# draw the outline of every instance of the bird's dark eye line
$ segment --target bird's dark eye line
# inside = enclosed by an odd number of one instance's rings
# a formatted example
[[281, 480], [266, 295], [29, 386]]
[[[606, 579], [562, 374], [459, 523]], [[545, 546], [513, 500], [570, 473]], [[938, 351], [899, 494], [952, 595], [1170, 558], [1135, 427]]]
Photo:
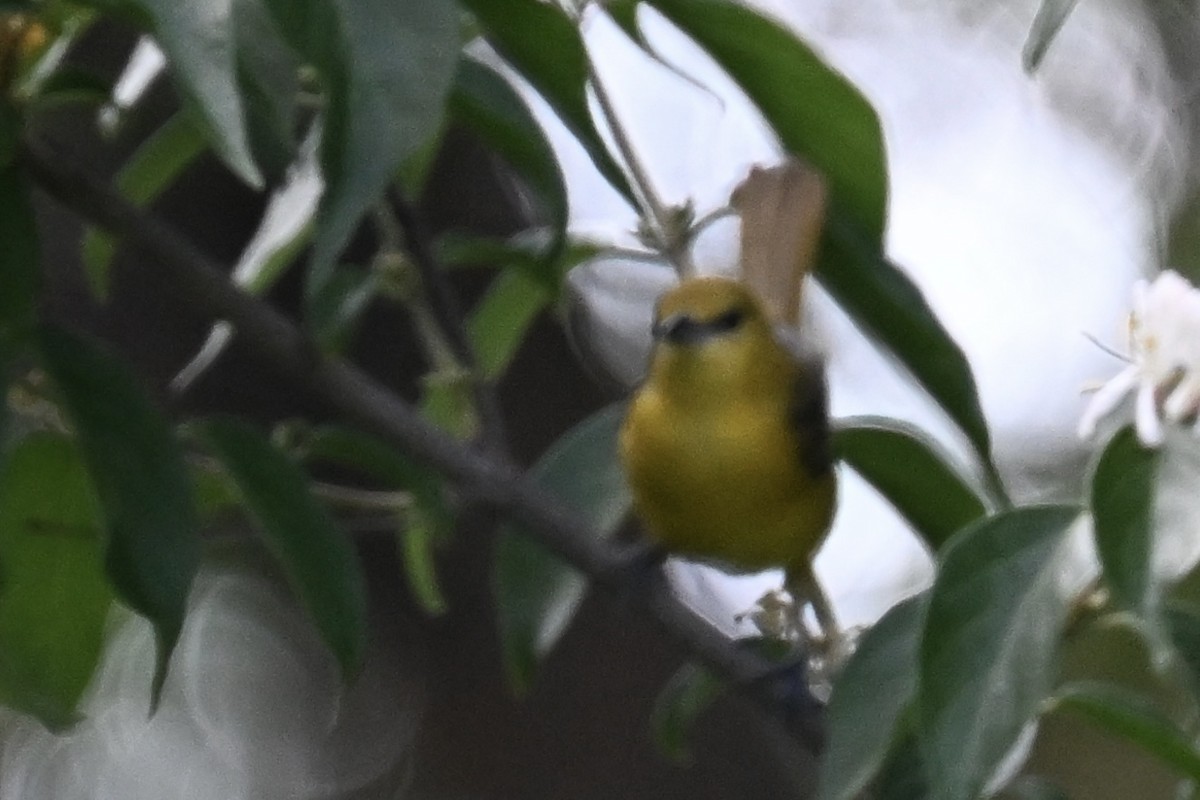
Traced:
[[742, 325], [746, 318], [746, 312], [742, 309], [731, 309], [711, 319], [698, 319], [684, 314], [670, 315], [655, 322], [652, 331], [655, 338], [679, 344], [696, 344], [729, 333]]
[[745, 317], [744, 311], [738, 309], [732, 309], [715, 318], [709, 325], [713, 330], [720, 331], [729, 331], [734, 329], [742, 323]]

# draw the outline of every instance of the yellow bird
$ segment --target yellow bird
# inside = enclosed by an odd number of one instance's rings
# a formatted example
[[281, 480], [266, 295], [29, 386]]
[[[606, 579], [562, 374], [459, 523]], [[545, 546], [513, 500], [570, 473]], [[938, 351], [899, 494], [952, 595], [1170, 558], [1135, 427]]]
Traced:
[[655, 343], [647, 378], [634, 396], [620, 433], [620, 451], [638, 514], [651, 538], [670, 552], [710, 561], [742, 573], [783, 566], [796, 604], [811, 603], [828, 643], [837, 635], [833, 614], [811, 571], [811, 560], [829, 529], [836, 505], [836, 481], [831, 459], [825, 379], [820, 359], [800, 355], [781, 341], [756, 298], [742, 283], [722, 277], [694, 277], [686, 279], [659, 299], [653, 329]]

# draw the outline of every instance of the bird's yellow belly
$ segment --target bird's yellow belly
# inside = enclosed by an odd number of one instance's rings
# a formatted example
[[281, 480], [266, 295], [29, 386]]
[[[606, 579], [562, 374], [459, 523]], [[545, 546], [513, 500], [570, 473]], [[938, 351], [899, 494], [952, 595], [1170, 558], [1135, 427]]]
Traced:
[[717, 561], [739, 570], [756, 570], [774, 566], [787, 566], [811, 558], [827, 530], [834, 506], [834, 479], [831, 472], [818, 478], [810, 475], [800, 463], [796, 438], [787, 424], [786, 410], [768, 406], [724, 410], [711, 416], [682, 414], [674, 408], [668, 414], [658, 399], [650, 395], [634, 403], [622, 434], [622, 447], [637, 510], [651, 536], [672, 552]]

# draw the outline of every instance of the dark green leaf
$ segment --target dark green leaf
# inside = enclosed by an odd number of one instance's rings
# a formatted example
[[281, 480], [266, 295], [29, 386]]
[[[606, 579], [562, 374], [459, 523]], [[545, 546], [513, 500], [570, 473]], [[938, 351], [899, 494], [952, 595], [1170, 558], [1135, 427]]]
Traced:
[[82, 449], [104, 511], [107, 533], [106, 568], [120, 599], [154, 624], [158, 642], [157, 664], [152, 693], [153, 703], [157, 703], [170, 657], [181, 630], [188, 597], [200, 557], [197, 521], [184, 457], [166, 420], [141, 390], [136, 377], [124, 363], [63, 330], [47, 326], [41, 330], [40, 343], [44, 365], [57, 386], [77, 430]]
[[1026, 507], [987, 518], [961, 532], [945, 547], [942, 564], [931, 592], [920, 653], [918, 727], [926, 773], [944, 800], [968, 800], [977, 796], [1027, 724], [1037, 714], [1056, 677], [1060, 630], [1078, 587], [1083, 569], [1067, 540], [1067, 532], [1079, 513], [1074, 507]]
[[702, 46], [741, 87], [771, 124], [786, 148], [817, 167], [829, 182], [834, 203], [881, 250], [887, 207], [887, 174], [882, 134], [877, 114], [855, 86], [823, 62], [815, 52], [778, 23], [745, 6], [726, 0], [650, 0], [650, 4]]
[[697, 719], [724, 691], [726, 685], [708, 669], [692, 663], [687, 663], [677, 671], [657, 697], [651, 719], [651, 725], [656, 743], [667, 756], [679, 762], [685, 762], [690, 758], [689, 742], [690, 733]]
[[865, 634], [834, 686], [827, 713], [828, 743], [821, 765], [818, 799], [823, 800], [854, 800], [867, 788], [897, 742], [904, 717], [911, 707], [917, 691], [918, 649], [924, 619], [926, 595], [919, 595], [908, 599], [893, 608]]
[[420, 466], [374, 437], [355, 430], [333, 426], [323, 426], [311, 432], [300, 448], [307, 462], [332, 464], [351, 469], [381, 483], [384, 489], [407, 491], [411, 497], [410, 506], [397, 517], [397, 534], [402, 564], [415, 598], [428, 613], [435, 615], [445, 612], [446, 603], [438, 583], [434, 555], [438, 544], [448, 538], [452, 529], [452, 519], [443, 495], [441, 478], [436, 472]]
[[[316, 297], [331, 275], [337, 257], [355, 231], [362, 216], [380, 198], [406, 159], [419, 151], [439, 130], [459, 51], [458, 24], [454, 4], [440, 0], [336, 0], [332, 5], [337, 22], [333, 29], [322, 31], [317, 53], [307, 53], [323, 71], [328, 97], [321, 158], [327, 185], [314, 244], [308, 288], [310, 298]], [[296, 5], [319, 5], [321, 0], [310, 0]]]
[[367, 605], [365, 584], [358, 558], [351, 543], [336, 527], [325, 508], [310, 493], [305, 475], [252, 425], [232, 418], [207, 420], [198, 429], [233, 478], [256, 519], [267, 546], [280, 562], [291, 586], [341, 667], [343, 679], [350, 680], [362, 665], [367, 642]]
[[1181, 605], [1169, 605], [1165, 611], [1164, 618], [1174, 647], [1174, 651], [1190, 682], [1189, 688], [1195, 695], [1200, 696], [1200, 612], [1192, 608]]
[[895, 419], [876, 417], [861, 417], [839, 420], [834, 431], [834, 446], [836, 454], [877, 489], [902, 515], [935, 553], [957, 530], [987, 514], [987, 508], [958, 469], [952, 466], [953, 461], [930, 436], [918, 428]]
[[296, 151], [296, 114], [299, 85], [299, 64], [292, 50], [285, 44], [268, 11], [261, 0], [233, 0], [239, 85], [245, 101], [247, 136], [256, 160], [269, 176], [277, 176], [291, 163]]
[[874, 788], [873, 800], [925, 800], [936, 796], [930, 789], [920, 752], [918, 740], [911, 730], [907, 730], [898, 741], [882, 767]]
[[1026, 775], [1019, 778], [1006, 788], [1001, 797], [1005, 800], [1069, 800], [1066, 794], [1058, 787], [1048, 780], [1038, 776]]
[[990, 437], [969, 363], [962, 351], [938, 321], [919, 290], [903, 272], [883, 258], [876, 246], [867, 244], [848, 226], [835, 218], [830, 220], [822, 247], [818, 272], [821, 283], [861, 328], [897, 358], [966, 434], [985, 462], [985, 469], [991, 470]]
[[316, 340], [326, 352], [336, 353], [344, 351], [351, 341], [363, 315], [374, 298], [379, 284], [379, 273], [355, 268], [342, 268], [334, 272], [310, 305], [309, 325]]
[[10, 340], [27, 332], [33, 321], [41, 277], [37, 227], [30, 200], [30, 189], [17, 166], [0, 167], [0, 340]]
[[39, 88], [34, 100], [39, 111], [54, 105], [77, 103], [99, 107], [110, 99], [112, 88], [111, 80], [106, 79], [97, 74], [72, 66], [62, 66], [49, 75]]
[[1200, 780], [1200, 754], [1192, 743], [1191, 737], [1178, 726], [1156, 706], [1144, 697], [1124, 687], [1100, 682], [1080, 681], [1061, 686], [1054, 699], [1054, 707], [1075, 712], [1094, 724], [1127, 740], [1160, 759], [1193, 781]]
[[635, 197], [621, 169], [613, 160], [595, 127], [589, 108], [586, 89], [589, 73], [587, 54], [577, 27], [558, 6], [535, 0], [510, 0], [501, 4], [490, 0], [464, 0], [464, 4], [484, 28], [488, 38], [509, 64], [517, 70], [549, 104], [586, 151], [602, 175], [632, 206], [637, 207]]
[[[531, 684], [540, 660], [551, 650], [568, 625], [586, 590], [586, 580], [581, 574], [552, 555], [533, 538], [511, 525], [501, 530], [497, 547], [495, 571], [498, 619], [507, 672], [516, 690], [525, 691]], [[531, 475], [542, 488], [576, 513], [580, 521], [602, 536], [611, 535], [629, 512], [631, 500], [617, 453], [617, 434], [626, 412], [623, 403], [600, 410], [561, 437], [536, 464]]]
[[506, 269], [494, 278], [486, 293], [472, 311], [467, 321], [467, 330], [479, 363], [479, 367], [485, 377], [492, 378], [504, 374], [537, 316], [550, 300], [545, 286], [529, 278], [526, 273], [513, 269]]
[[9, 102], [0, 96], [0, 169], [7, 169], [11, 164], [15, 156], [20, 139], [24, 120], [22, 114]]
[[[140, 207], [149, 204], [171, 185], [179, 176], [207, 148], [203, 134], [185, 114], [179, 113], [172, 117], [140, 145], [115, 178], [116, 189], [132, 203]], [[82, 244], [82, 256], [87, 277], [94, 296], [100, 300], [108, 297], [111, 263], [116, 251], [116, 240], [110, 233], [89, 227], [85, 232]]]
[[1144, 616], [1158, 603], [1158, 587], [1152, 579], [1152, 550], [1154, 542], [1155, 491], [1161, 458], [1158, 450], [1141, 447], [1132, 425], [1120, 430], [1105, 448], [1092, 475], [1090, 503], [1093, 516], [1096, 545], [1105, 578], [1114, 600], [1119, 606]]
[[710, 93], [716, 100], [717, 96], [709, 88], [682, 69], [675, 63], [661, 54], [651, 41], [647, 39], [638, 23], [638, 10], [642, 4], [641, 0], [611, 0], [603, 5], [610, 18], [644, 54], [665, 69], [673, 73], [682, 80], [692, 85], [701, 91]]
[[1078, 0], [1042, 0], [1022, 52], [1022, 61], [1025, 71], [1032, 73], [1038, 69], [1047, 51], [1075, 6]]
[[[547, 267], [544, 254], [547, 248], [546, 238], [535, 231], [517, 235], [506, 240], [452, 233], [440, 237], [435, 244], [437, 260], [449, 268], [464, 268], [503, 267], [521, 271], [533, 282], [543, 285]], [[556, 275], [555, 292], [571, 269], [604, 253], [605, 248], [586, 240], [569, 240], [553, 266]]]
[[412, 493], [437, 538], [442, 540], [450, 533], [451, 519], [443, 496], [441, 478], [434, 470], [420, 465], [373, 436], [350, 428], [329, 425], [315, 428], [305, 440], [301, 449], [305, 460], [310, 463], [329, 463], [352, 469], [381, 483], [384, 488], [391, 490], [405, 490]]
[[542, 213], [544, 223], [550, 226], [553, 234], [544, 259], [544, 282], [548, 288], [556, 289], [562, 276], [552, 267], [565, 242], [568, 217], [567, 194], [561, 170], [549, 141], [524, 102], [506, 80], [489, 68], [472, 60], [465, 59], [460, 62], [455, 86], [450, 99], [450, 108], [457, 121], [466, 125], [517, 171], [531, 191]]
[[103, 537], [101, 513], [81, 455], [73, 443], [62, 436], [38, 432], [22, 440], [10, 455], [0, 481], [0, 703], [37, 716], [46, 725], [54, 730], [77, 719], [77, 707], [97, 665], [103, 649], [105, 628], [113, 597], [103, 568]]
[[237, 80], [236, 45], [232, 3], [227, 0], [196, 0], [182, 3], [175, 0], [130, 0], [133, 4], [145, 12], [153, 22], [156, 40], [167, 56], [177, 81], [194, 108], [198, 110], [211, 134], [216, 152], [235, 173], [253, 187], [261, 187], [263, 180], [252, 156], [246, 128], [246, 110]]

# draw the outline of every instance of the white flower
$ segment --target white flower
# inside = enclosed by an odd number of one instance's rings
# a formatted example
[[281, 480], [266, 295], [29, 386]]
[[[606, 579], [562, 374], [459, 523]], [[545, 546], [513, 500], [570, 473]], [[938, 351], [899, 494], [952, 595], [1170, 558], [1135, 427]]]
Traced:
[[1134, 306], [1128, 321], [1130, 364], [1097, 391], [1082, 415], [1077, 429], [1081, 438], [1094, 436], [1098, 421], [1113, 412], [1130, 392], [1136, 390], [1134, 420], [1139, 439], [1146, 446], [1157, 446], [1163, 442], [1163, 420], [1176, 423], [1195, 417], [1200, 409], [1200, 291], [1175, 271], [1163, 271], [1151, 284], [1141, 280], [1134, 286]]

